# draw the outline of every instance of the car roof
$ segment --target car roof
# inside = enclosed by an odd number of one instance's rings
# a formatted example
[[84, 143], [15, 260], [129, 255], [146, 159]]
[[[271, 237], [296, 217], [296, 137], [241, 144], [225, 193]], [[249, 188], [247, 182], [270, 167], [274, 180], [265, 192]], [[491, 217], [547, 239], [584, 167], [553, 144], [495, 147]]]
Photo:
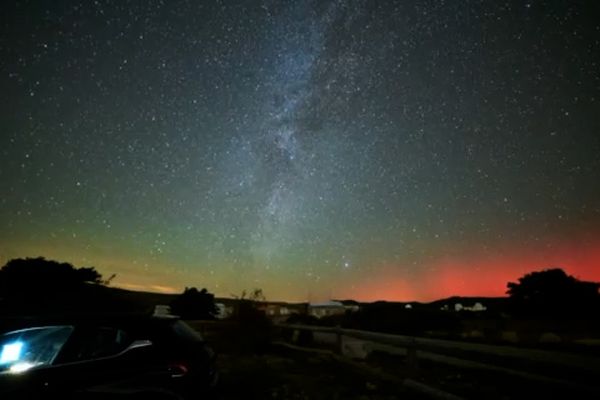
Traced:
[[67, 325], [82, 326], [112, 325], [114, 326], [135, 328], [136, 327], [146, 327], [152, 325], [168, 325], [180, 319], [176, 316], [166, 315], [112, 313], [110, 314], [69, 314], [34, 316], [27, 316], [12, 318], [10, 320], [4, 319], [0, 328], [0, 334], [14, 330], [45, 326]]

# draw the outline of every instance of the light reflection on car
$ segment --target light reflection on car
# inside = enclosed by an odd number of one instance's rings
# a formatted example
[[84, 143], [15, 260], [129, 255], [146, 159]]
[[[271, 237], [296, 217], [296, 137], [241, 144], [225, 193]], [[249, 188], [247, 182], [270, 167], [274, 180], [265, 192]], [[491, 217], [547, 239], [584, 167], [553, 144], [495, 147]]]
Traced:
[[73, 326], [51, 326], [47, 327], [32, 328], [14, 331], [3, 335], [0, 339], [0, 372], [13, 372], [11, 373], [23, 372], [34, 367], [38, 367], [51, 365], [73, 331]]
[[196, 398], [200, 395], [208, 395], [216, 384], [218, 374], [215, 367], [215, 354], [199, 334], [182, 321], [174, 317], [141, 316], [63, 317], [41, 321], [28, 321], [29, 328], [12, 330], [0, 336], [0, 398], [47, 398], [57, 396], [65, 396], [71, 398], [103, 398], [128, 397], [132, 395], [179, 399]]

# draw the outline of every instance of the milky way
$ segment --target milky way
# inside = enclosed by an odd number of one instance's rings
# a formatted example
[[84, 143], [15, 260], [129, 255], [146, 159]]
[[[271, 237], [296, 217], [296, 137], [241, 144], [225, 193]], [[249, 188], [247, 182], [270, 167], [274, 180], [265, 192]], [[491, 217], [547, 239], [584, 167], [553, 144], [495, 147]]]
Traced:
[[533, 269], [560, 266], [582, 278], [600, 280], [600, 121], [598, 115], [600, 96], [600, 13], [595, 3], [543, 5], [535, 2], [404, 2], [352, 0], [280, 2], [108, 1], [3, 4], [0, 40], [0, 91], [2, 95], [0, 149], [0, 260], [39, 255], [94, 267], [107, 276], [116, 273], [114, 285], [141, 290], [178, 291], [185, 286], [206, 287], [220, 295], [240, 294], [241, 290], [262, 287], [268, 298], [294, 300], [348, 297], [363, 299], [430, 299], [456, 294], [502, 295], [507, 281]]

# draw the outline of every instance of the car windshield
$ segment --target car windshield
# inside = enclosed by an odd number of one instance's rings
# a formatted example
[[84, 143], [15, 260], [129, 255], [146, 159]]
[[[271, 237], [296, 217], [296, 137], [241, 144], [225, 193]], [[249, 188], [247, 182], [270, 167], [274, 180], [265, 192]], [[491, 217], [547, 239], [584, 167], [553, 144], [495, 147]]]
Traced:
[[32, 328], [9, 332], [0, 336], [0, 372], [7, 372], [18, 373], [33, 368], [52, 364], [52, 363], [72, 333], [74, 327], [68, 326], [52, 326], [46, 327]]

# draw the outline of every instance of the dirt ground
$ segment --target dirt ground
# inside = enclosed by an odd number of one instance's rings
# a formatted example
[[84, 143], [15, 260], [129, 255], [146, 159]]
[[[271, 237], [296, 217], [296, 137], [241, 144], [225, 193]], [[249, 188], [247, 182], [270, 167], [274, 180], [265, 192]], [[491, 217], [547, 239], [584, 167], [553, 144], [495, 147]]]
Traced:
[[218, 354], [217, 361], [220, 374], [220, 379], [216, 392], [216, 397], [223, 400], [236, 399], [250, 400], [255, 399], [289, 400], [296, 399], [334, 400], [338, 399], [357, 400], [378, 400], [419, 399], [404, 389], [399, 383], [385, 381], [333, 358], [329, 355], [309, 353], [274, 344], [270, 342], [266, 345], [260, 339], [260, 332], [253, 332], [251, 327], [239, 327], [234, 324], [222, 323], [209, 324], [189, 321], [190, 325], [201, 332]]
[[363, 374], [326, 356], [307, 354], [275, 348], [271, 351], [261, 355], [221, 354], [219, 358], [221, 377], [218, 392], [218, 399], [269, 399], [278, 400], [299, 399], [333, 400], [338, 399], [359, 400], [389, 400], [418, 398], [407, 393], [399, 386], [379, 381]]

